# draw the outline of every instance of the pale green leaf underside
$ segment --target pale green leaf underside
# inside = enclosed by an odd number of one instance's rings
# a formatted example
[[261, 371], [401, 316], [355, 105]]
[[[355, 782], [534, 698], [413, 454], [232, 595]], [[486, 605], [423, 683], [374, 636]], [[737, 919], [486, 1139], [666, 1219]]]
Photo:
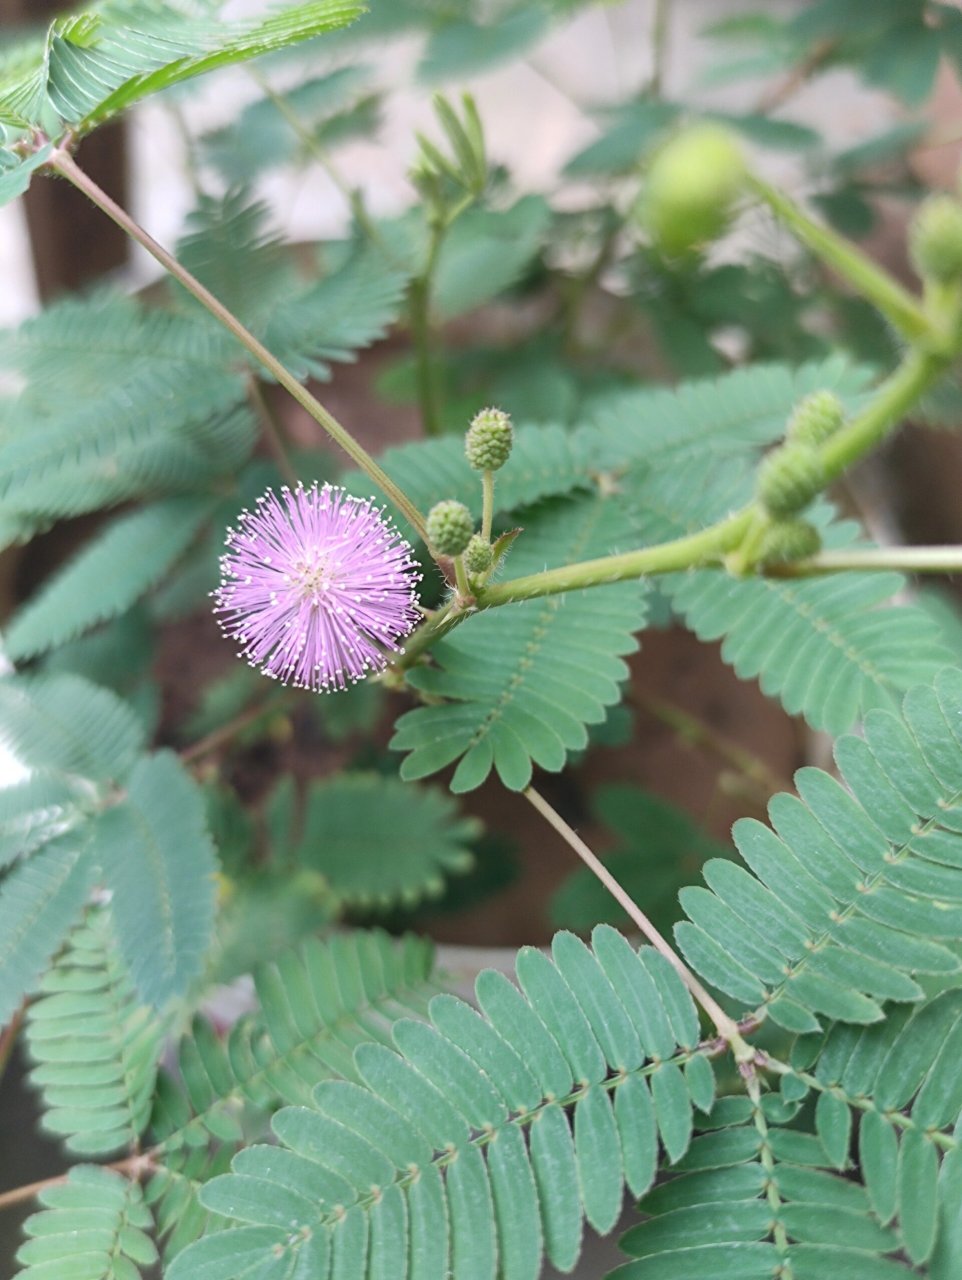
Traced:
[[468, 1004], [446, 994], [431, 1001], [429, 1024], [402, 1020], [393, 1027], [394, 1046], [363, 1044], [354, 1053], [360, 1085], [331, 1080], [316, 1087], [313, 1108], [285, 1108], [273, 1120], [283, 1147], [253, 1146], [235, 1157], [232, 1174], [209, 1181], [200, 1194], [207, 1207], [245, 1224], [228, 1251], [217, 1236], [201, 1241], [176, 1258], [167, 1280], [204, 1274], [206, 1280], [232, 1280], [276, 1258], [290, 1270], [298, 1259], [311, 1275], [319, 1259], [350, 1250], [352, 1280], [389, 1274], [399, 1280], [498, 1274], [509, 1280], [537, 1277], [543, 1255], [566, 1271], [578, 1260], [584, 1218], [601, 1231], [610, 1231], [621, 1209], [624, 1184], [642, 1195], [653, 1179], [659, 1138], [674, 1161], [682, 1157], [691, 1133], [691, 1102], [679, 1064], [697, 1053], [698, 1022], [693, 1005], [671, 966], [649, 947], [637, 952], [615, 931], [601, 925], [590, 949], [569, 933], [556, 935], [551, 959], [529, 947], [518, 954], [519, 991], [500, 974], [485, 971], [476, 982], [480, 1015]]
[[465, 842], [480, 829], [474, 820], [460, 818], [456, 806], [445, 793], [435, 788], [414, 788], [382, 775], [350, 773], [310, 785], [299, 822], [293, 818], [293, 793], [288, 793], [288, 819], [298, 832], [289, 850], [274, 849], [275, 856], [289, 856], [293, 864], [319, 872], [336, 894], [348, 904], [386, 906], [395, 902], [413, 903], [424, 896], [442, 893], [445, 875], [468, 870], [473, 860]]
[[173, 753], [164, 752], [139, 760], [130, 776], [123, 802], [102, 815], [93, 829], [93, 853], [112, 892], [111, 905], [117, 941], [142, 999], [159, 1007], [172, 997], [184, 995], [190, 983], [200, 974], [213, 935], [216, 856], [206, 825], [203, 799], [197, 786]]
[[351, 0], [310, 0], [306, 3], [278, 9], [255, 22], [217, 22], [191, 17], [158, 3], [115, 4], [98, 16], [97, 12], [53, 22], [36, 68], [16, 82], [0, 86], [0, 117], [27, 127], [50, 127], [51, 115], [80, 135], [152, 94], [209, 71], [279, 50], [350, 23], [363, 9]]
[[64, 1139], [68, 1150], [95, 1157], [131, 1148], [146, 1126], [151, 1110], [157, 1064], [162, 1046], [161, 1029], [152, 1012], [140, 1005], [113, 939], [107, 911], [95, 911], [72, 933], [65, 951], [39, 985], [40, 997], [29, 1006], [25, 1040], [34, 1066], [30, 1074], [31, 1083], [40, 1090], [44, 1111], [42, 1127]]
[[149, 1235], [154, 1223], [138, 1184], [106, 1168], [93, 1165], [76, 1165], [70, 1170], [64, 1183], [43, 1189], [38, 1197], [44, 1208], [27, 1219], [23, 1227], [30, 1238], [18, 1251], [17, 1260], [24, 1268], [16, 1273], [16, 1280], [126, 1280], [139, 1280], [141, 1267], [150, 1268], [158, 1256]]
[[679, 896], [689, 919], [675, 927], [678, 940], [690, 961], [708, 981], [747, 1005], [762, 1006], [775, 1021], [796, 1032], [817, 1029], [819, 1018], [859, 1024], [881, 1021], [884, 1001], [914, 1003], [924, 996], [917, 975], [957, 973], [960, 964], [950, 945], [962, 934], [962, 672], [945, 668], [932, 687], [917, 687], [906, 696], [901, 717], [879, 709], [866, 715], [863, 738], [844, 737], [836, 744], [836, 759], [846, 788], [818, 769], [804, 768], [796, 776], [799, 797], [779, 793], [768, 806], [773, 829], [749, 818], [736, 824], [734, 838], [750, 872], [722, 860], [708, 863], [704, 875], [710, 889], [691, 887]]
[[[408, 678], [414, 686], [448, 702], [412, 710], [399, 719], [391, 747], [409, 752], [401, 768], [402, 777], [413, 779], [431, 774], [462, 757], [451, 786], [457, 792], [479, 787], [493, 766], [506, 786], [519, 791], [529, 784], [533, 763], [550, 770], [561, 770], [569, 752], [587, 746], [586, 725], [603, 721], [607, 708], [620, 700], [620, 683], [628, 676], [623, 657], [638, 646], [632, 635], [644, 624], [644, 587], [638, 583], [626, 583], [509, 605], [470, 619], [432, 650], [435, 666], [414, 669]], [[635, 537], [631, 522], [616, 499], [588, 496], [551, 503], [523, 518], [527, 529], [508, 557], [513, 576], [625, 549]]]
[[209, 499], [186, 497], [144, 507], [115, 520], [63, 568], [13, 618], [6, 633], [6, 648], [12, 659], [19, 660], [44, 652], [125, 611], [160, 579], [185, 550], [210, 511]]

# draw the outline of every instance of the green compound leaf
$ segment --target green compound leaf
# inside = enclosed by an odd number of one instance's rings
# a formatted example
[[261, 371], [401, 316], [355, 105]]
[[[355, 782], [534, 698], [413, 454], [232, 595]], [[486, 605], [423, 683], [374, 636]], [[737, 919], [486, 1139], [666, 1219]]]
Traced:
[[[870, 1027], [835, 1025], [826, 1038], [814, 1073], [823, 1088], [835, 1091], [821, 1094], [818, 1101], [830, 1096], [833, 1107], [848, 1107], [847, 1100], [871, 1098], [874, 1109], [861, 1116], [859, 1140], [860, 1169], [872, 1206], [882, 1222], [894, 1221], [908, 1254], [917, 1265], [926, 1261], [937, 1239], [939, 1204], [937, 1187], [939, 1151], [933, 1137], [956, 1123], [962, 1109], [962, 1091], [957, 1066], [962, 1038], [962, 992], [956, 987], [913, 1009], [897, 1011], [884, 1022]], [[902, 1129], [907, 1114], [913, 1127]], [[949, 1164], [947, 1186], [954, 1175]]]
[[10, 677], [0, 680], [0, 740], [22, 765], [30, 769], [68, 775], [103, 784], [119, 781], [127, 773], [143, 746], [143, 728], [132, 709], [116, 695], [77, 676], [58, 674], [32, 677]]
[[480, 833], [480, 822], [460, 816], [451, 798], [437, 788], [413, 788], [393, 779], [374, 774], [347, 774], [310, 785], [299, 822], [294, 823], [294, 792], [287, 791], [278, 797], [283, 809], [274, 806], [272, 820], [275, 827], [298, 827], [298, 835], [284, 848], [274, 848], [275, 855], [320, 873], [337, 896], [346, 903], [359, 906], [387, 906], [396, 902], [413, 903], [425, 896], [436, 896], [444, 890], [444, 875], [467, 871], [474, 862], [465, 842]]
[[542, 197], [529, 194], [506, 210], [496, 212], [483, 209], [470, 210], [456, 221], [444, 241], [439, 257], [433, 296], [439, 315], [449, 319], [488, 302], [516, 282], [547, 238], [551, 217], [550, 207]]
[[[932, 687], [919, 686], [906, 696], [901, 716], [876, 709], [865, 718], [863, 738], [845, 737], [836, 744], [836, 758], [844, 786], [819, 769], [804, 768], [795, 775], [799, 796], [776, 795], [768, 808], [774, 830], [755, 820], [741, 820], [734, 829], [736, 843], [750, 871], [726, 861], [709, 861], [704, 872], [709, 889], [691, 887], [679, 896], [689, 919], [676, 927], [682, 949], [707, 980], [739, 1000], [763, 1005], [775, 1021], [795, 1032], [817, 1029], [818, 1017], [863, 1024], [882, 1020], [882, 1002], [917, 1003], [924, 994], [916, 975], [958, 973], [959, 961], [950, 948], [962, 926], [962, 672], [945, 668]], [[933, 1061], [939, 1033], [929, 1043], [916, 1038], [907, 1048], [910, 1063]], [[938, 1123], [945, 1122], [935, 1084], [926, 1102]], [[902, 1098], [896, 1075], [890, 1096]]]
[[250, 183], [268, 170], [299, 161], [306, 163], [313, 160], [307, 139], [312, 139], [327, 149], [331, 143], [353, 135], [353, 126], [360, 125], [365, 133], [374, 132], [371, 107], [377, 102], [364, 95], [370, 76], [370, 68], [354, 65], [339, 68], [253, 102], [233, 117], [230, 123], [202, 136], [200, 141], [205, 159], [214, 166], [231, 187]]
[[81, 910], [93, 879], [93, 873], [84, 838], [75, 833], [55, 840], [9, 873], [0, 885], [0, 1022], [6, 1023], [17, 1008], [24, 994], [32, 987]]
[[[552, 960], [531, 949], [518, 958], [523, 994], [500, 973], [482, 973], [476, 987], [481, 1013], [452, 996], [439, 996], [430, 1006], [430, 1025], [402, 1020], [393, 1027], [394, 1049], [367, 1042], [354, 1053], [359, 1085], [330, 1080], [315, 1088], [312, 1108], [285, 1108], [273, 1120], [282, 1148], [255, 1145], [234, 1158], [231, 1174], [211, 1180], [199, 1193], [207, 1207], [242, 1224], [246, 1247], [222, 1255], [215, 1236], [182, 1252], [168, 1271], [168, 1280], [195, 1276], [203, 1263], [205, 1280], [230, 1280], [284, 1262], [283, 1276], [301, 1273], [306, 1239], [328, 1241], [320, 1256], [351, 1257], [353, 1279], [431, 1280], [449, 1274], [534, 1280], [544, 1252], [555, 1265], [569, 1270], [578, 1258], [583, 1219], [609, 1230], [620, 1209], [625, 1172], [648, 1162], [652, 1133], [646, 1126], [622, 1124], [617, 1115], [620, 1089], [641, 1090], [653, 1115], [646, 1079], [656, 1070], [650, 1038], [652, 1012], [698, 1025], [694, 1007], [671, 965], [652, 964], [650, 948], [637, 952], [616, 931], [601, 925], [590, 949], [569, 934], [555, 937]], [[681, 1139], [678, 1114], [685, 1077], [675, 1064], [694, 1054], [669, 1040], [672, 1077], [664, 1141]], [[586, 1066], [594, 1082], [588, 1089], [577, 1073]]]
[[157, 1252], [149, 1235], [154, 1219], [145, 1204], [139, 1185], [108, 1169], [92, 1165], [74, 1165], [63, 1183], [43, 1189], [37, 1197], [45, 1208], [29, 1217], [23, 1227], [30, 1238], [15, 1255], [24, 1268], [15, 1274], [18, 1280], [140, 1280], [141, 1267], [150, 1268], [157, 1261]]
[[172, 997], [184, 995], [190, 983], [200, 974], [212, 937], [214, 918], [214, 876], [218, 865], [207, 827], [202, 793], [173, 753], [164, 752], [140, 760], [131, 773], [123, 802], [100, 817], [93, 830], [93, 855], [100, 863], [111, 893], [112, 914], [119, 945], [137, 988], [144, 1000], [159, 1007]]
[[[912, 1273], [891, 1255], [899, 1253], [900, 1239], [877, 1219], [862, 1186], [825, 1170], [825, 1157], [812, 1136], [768, 1124], [768, 1145], [775, 1164], [768, 1171], [759, 1159], [762, 1137], [751, 1121], [751, 1110], [729, 1105], [746, 1099], [721, 1099], [708, 1119], [713, 1131], [694, 1142], [674, 1175], [659, 1184], [640, 1205], [646, 1220], [632, 1229], [619, 1241], [623, 1250], [636, 1260], [611, 1273], [620, 1280], [646, 1280], [650, 1277], [722, 1276], [737, 1280], [744, 1276], [769, 1278], [780, 1272], [814, 1280], [830, 1275], [865, 1280], [907, 1280]], [[772, 1229], [776, 1221], [784, 1235], [781, 1243]], [[770, 1113], [772, 1107], [763, 1100], [762, 1109]]]
[[63, 1137], [68, 1150], [97, 1156], [131, 1148], [145, 1128], [150, 1114], [157, 1066], [162, 1045], [161, 1029], [152, 1012], [140, 1005], [114, 943], [107, 911], [93, 911], [72, 934], [62, 956], [39, 984], [40, 998], [29, 1006], [25, 1036], [30, 1056], [36, 1064], [30, 1072], [31, 1083], [41, 1091], [44, 1108], [42, 1124], [48, 1131]]
[[[322, 1080], [339, 1079], [342, 1091], [356, 1088], [359, 1078], [352, 1057], [353, 1048], [364, 1041], [388, 1041], [392, 1024], [400, 1017], [423, 1018], [438, 987], [432, 979], [433, 949], [427, 941], [409, 935], [397, 940], [380, 931], [355, 931], [320, 941], [312, 939], [297, 951], [285, 952], [254, 974], [259, 1009], [236, 1023], [226, 1040], [220, 1040], [205, 1020], [197, 1018], [179, 1046], [177, 1078], [161, 1073], [152, 1121], [152, 1138], [163, 1158], [147, 1189], [147, 1200], [154, 1206], [168, 1261], [206, 1229], [210, 1215], [196, 1196], [202, 1184], [226, 1170], [245, 1133], [262, 1134], [277, 1103], [310, 1105], [313, 1088]], [[334, 1172], [325, 1175], [324, 1194], [347, 1195], [349, 1189]], [[321, 1172], [317, 1170], [311, 1186], [317, 1191]]]
[[[399, 719], [391, 747], [409, 752], [401, 768], [402, 778], [413, 779], [431, 774], [463, 756], [452, 782], [453, 791], [468, 791], [480, 785], [494, 766], [507, 787], [521, 791], [530, 781], [533, 763], [550, 770], [562, 769], [568, 752], [587, 746], [587, 725], [604, 721], [606, 708], [617, 702], [627, 668], [621, 657], [638, 647], [632, 635], [645, 623], [644, 587], [634, 582], [510, 605], [473, 617], [432, 650], [437, 666], [414, 669], [408, 679], [417, 688], [448, 702], [411, 711]], [[630, 520], [615, 498], [587, 497], [544, 505], [525, 519], [527, 530], [509, 555], [513, 575], [606, 554], [631, 543], [633, 532]]]
[[80, 782], [61, 775], [35, 770], [28, 779], [0, 788], [0, 866], [8, 864], [35, 851], [84, 820], [91, 797]]
[[211, 510], [211, 500], [187, 497], [150, 505], [114, 521], [63, 568], [13, 618], [6, 633], [7, 651], [15, 661], [30, 657], [62, 644], [99, 623], [123, 613], [165, 574], [187, 547]]
[[355, 353], [383, 336], [397, 319], [404, 301], [407, 272], [386, 264], [382, 254], [375, 247], [356, 251], [322, 279], [281, 302], [272, 313], [266, 329], [266, 346], [300, 379], [311, 377], [326, 380], [331, 376], [330, 363], [355, 360]]
[[53, 21], [33, 69], [0, 86], [0, 118], [27, 127], [57, 128], [56, 120], [80, 136], [150, 95], [204, 73], [291, 46], [351, 22], [361, 13], [361, 6], [344, 0], [314, 0], [278, 10], [257, 22], [220, 22], [191, 17], [162, 4], [117, 4], [103, 13], [93, 12]]
[[[803, 714], [813, 727], [835, 734], [849, 730], [858, 716], [875, 707], [895, 708], [900, 695], [917, 683], [931, 681], [951, 654], [934, 619], [916, 606], [883, 606], [904, 587], [900, 574], [847, 572], [808, 579], [734, 578], [722, 572], [707, 570], [667, 575], [658, 582], [677, 611], [702, 641], [723, 639], [722, 656], [741, 679], [757, 678], [764, 693], [779, 698], [789, 714]], [[721, 469], [716, 462], [703, 462], [633, 481], [630, 492], [638, 505], [642, 542], [660, 542], [698, 530], [740, 505], [748, 496], [748, 484], [738, 463]], [[826, 549], [848, 548], [858, 541], [858, 529], [852, 522], [834, 522], [828, 504], [818, 504], [807, 517], [819, 528]]]

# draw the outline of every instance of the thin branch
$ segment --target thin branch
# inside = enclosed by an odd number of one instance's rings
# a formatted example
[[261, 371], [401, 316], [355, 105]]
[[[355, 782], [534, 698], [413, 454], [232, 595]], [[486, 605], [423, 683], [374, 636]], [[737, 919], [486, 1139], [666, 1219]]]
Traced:
[[66, 150], [60, 149], [51, 156], [48, 167], [66, 178], [151, 255], [174, 278], [264, 367], [382, 490], [403, 514], [422, 539], [427, 542], [424, 518], [407, 496], [339, 422], [255, 336], [200, 282], [85, 173], [79, 168]]
[[276, 709], [280, 703], [275, 696], [242, 712], [180, 752], [180, 758], [183, 763], [189, 764], [204, 756], [209, 754], [228, 743], [248, 726]]
[[661, 98], [664, 88], [669, 37], [671, 0], [654, 0], [654, 8], [651, 37], [652, 41], [652, 73], [648, 89], [649, 95], [655, 99]]
[[824, 39], [817, 43], [809, 53], [781, 79], [766, 89], [760, 96], [752, 109], [754, 114], [767, 115], [781, 107], [802, 88], [829, 57], [835, 46], [835, 41]]
[[[28, 1201], [47, 1189], [66, 1184], [69, 1174], [62, 1174], [21, 1186], [0, 1194], [0, 1210]], [[153, 1157], [148, 1153], [135, 1155], [119, 1161], [100, 1166], [131, 1177], [138, 1180], [145, 1175], [154, 1171], [156, 1167]]]
[[628, 696], [630, 701], [675, 731], [679, 738], [690, 745], [705, 748], [764, 791], [766, 798], [781, 790], [791, 790], [791, 784], [756, 755], [728, 739], [702, 720], [674, 704], [653, 695], [635, 692]]
[[882, 547], [844, 551], [824, 551], [808, 559], [767, 566], [765, 570], [767, 576], [787, 578], [804, 577], [849, 570], [862, 571], [882, 571], [897, 570], [914, 573], [951, 574], [962, 573], [962, 546], [943, 546]]
[[24, 999], [0, 1034], [0, 1080], [3, 1077], [22, 1025], [27, 1007], [27, 1000]]
[[275, 414], [267, 399], [260, 380], [252, 373], [246, 380], [248, 396], [262, 425], [268, 445], [282, 475], [287, 483], [293, 487], [298, 483], [298, 475], [290, 460], [280, 426]]
[[751, 1061], [755, 1052], [742, 1038], [737, 1022], [725, 1013], [646, 915], [600, 860], [548, 802], [531, 786], [522, 794], [563, 839], [611, 894], [656, 950], [669, 961], [693, 997], [712, 1021], [719, 1035], [731, 1045], [738, 1061]]

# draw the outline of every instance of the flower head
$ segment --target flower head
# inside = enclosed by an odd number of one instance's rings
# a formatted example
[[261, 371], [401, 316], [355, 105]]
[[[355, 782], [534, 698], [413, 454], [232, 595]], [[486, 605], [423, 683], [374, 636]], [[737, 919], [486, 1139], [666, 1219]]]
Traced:
[[215, 609], [222, 631], [242, 644], [242, 656], [272, 678], [316, 691], [338, 690], [387, 665], [385, 650], [400, 652], [397, 641], [409, 633], [418, 621], [415, 586], [420, 579], [410, 547], [372, 501], [355, 498], [336, 486], [313, 484], [309, 489], [283, 487], [279, 497], [270, 490], [257, 500], [256, 509], [241, 513], [237, 529], [228, 530]]

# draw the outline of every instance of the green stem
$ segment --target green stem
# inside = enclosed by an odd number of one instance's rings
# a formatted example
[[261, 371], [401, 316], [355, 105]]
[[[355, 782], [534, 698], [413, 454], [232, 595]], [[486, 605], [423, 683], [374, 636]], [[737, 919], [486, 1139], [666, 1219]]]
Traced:
[[753, 1122], [760, 1139], [759, 1160], [766, 1174], [765, 1185], [766, 1196], [774, 1221], [771, 1229], [774, 1242], [781, 1256], [782, 1260], [778, 1273], [782, 1280], [792, 1280], [793, 1273], [788, 1262], [788, 1237], [784, 1224], [778, 1220], [783, 1203], [777, 1186], [775, 1160], [770, 1140], [767, 1122], [762, 1105], [760, 1085], [752, 1062], [746, 1066], [746, 1088], [751, 1101]]
[[481, 536], [485, 542], [490, 542], [494, 510], [494, 495], [495, 475], [493, 471], [485, 469], [482, 474], [483, 502]]
[[651, 34], [652, 44], [652, 73], [648, 88], [648, 95], [655, 100], [662, 98], [667, 60], [671, 0], [655, 0]]
[[954, 353], [913, 348], [908, 352], [899, 366], [881, 386], [870, 404], [823, 445], [820, 451], [826, 482], [835, 479], [852, 464], [879, 444], [895, 427], [948, 366]]
[[919, 302], [887, 273], [848, 241], [827, 227], [814, 221], [785, 194], [754, 176], [749, 176], [748, 181], [751, 188], [806, 247], [847, 281], [864, 297], [896, 328], [911, 340], [929, 337], [932, 332], [931, 322]]
[[735, 547], [749, 526], [755, 509], [747, 508], [701, 531], [662, 544], [565, 566], [486, 587], [479, 595], [478, 607], [485, 608], [523, 600], [679, 570], [720, 564], [725, 554]]
[[784, 578], [806, 577], [843, 571], [901, 571], [911, 573], [951, 574], [962, 573], [962, 546], [914, 546], [910, 547], [882, 547], [859, 550], [822, 552], [808, 559], [766, 566], [766, 576]]
[[411, 328], [415, 351], [416, 380], [424, 434], [432, 438], [442, 433], [442, 396], [440, 382], [440, 371], [433, 354], [434, 339], [430, 317], [430, 284], [427, 278], [422, 277], [412, 282], [410, 295], [411, 315]]
[[261, 342], [205, 287], [84, 172], [65, 150], [54, 151], [47, 166], [59, 173], [80, 190], [128, 235], [143, 247], [267, 370], [375, 483], [382, 489], [423, 540], [427, 542], [424, 518], [411, 501], [365, 450], [333, 416]]
[[464, 600], [473, 598], [468, 580], [464, 562], [463, 555], [459, 555], [454, 558], [454, 565], [456, 585], [459, 596]]

